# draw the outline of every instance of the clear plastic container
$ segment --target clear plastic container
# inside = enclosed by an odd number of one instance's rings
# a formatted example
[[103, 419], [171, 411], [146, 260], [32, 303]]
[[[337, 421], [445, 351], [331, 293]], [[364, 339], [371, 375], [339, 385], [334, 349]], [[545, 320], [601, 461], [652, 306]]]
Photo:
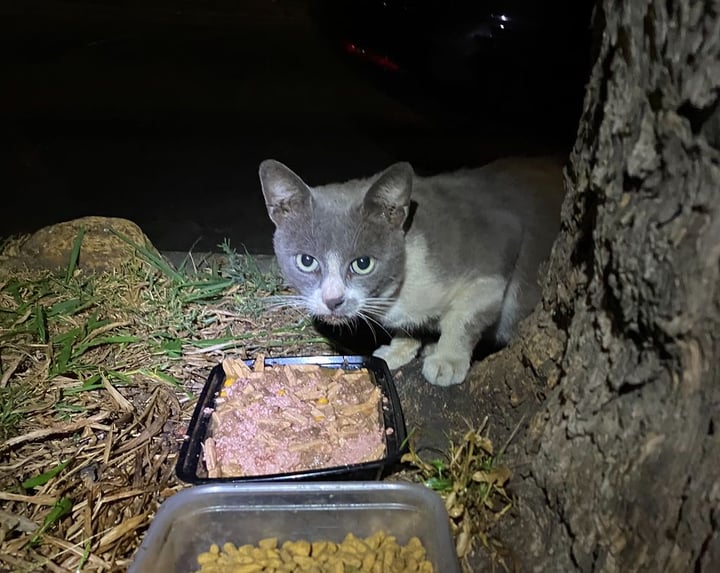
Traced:
[[174, 495], [162, 504], [147, 533], [129, 569], [129, 573], [190, 573], [198, 570], [197, 557], [214, 543], [254, 544], [265, 537], [278, 537], [280, 541], [304, 539], [310, 541], [327, 540], [340, 543], [349, 531], [359, 537], [366, 537], [380, 530], [395, 536], [400, 544], [405, 544], [414, 535], [421, 540], [437, 573], [461, 573], [450, 532], [448, 517], [441, 498], [425, 486], [403, 482], [371, 482], [343, 481], [339, 482], [271, 482], [207, 484], [188, 488]]

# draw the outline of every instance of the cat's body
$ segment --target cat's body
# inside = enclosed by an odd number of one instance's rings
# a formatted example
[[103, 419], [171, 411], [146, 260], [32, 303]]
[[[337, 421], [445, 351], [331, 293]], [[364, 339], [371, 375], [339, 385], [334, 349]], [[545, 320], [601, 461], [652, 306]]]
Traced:
[[518, 321], [530, 312], [539, 299], [538, 266], [547, 257], [558, 230], [562, 183], [560, 162], [548, 159], [510, 159], [497, 161], [481, 168], [428, 177], [415, 176], [408, 163], [395, 164], [377, 176], [311, 188], [289, 169], [272, 159], [261, 163], [260, 176], [269, 214], [276, 226], [274, 248], [283, 276], [301, 295], [293, 300], [317, 318], [332, 323], [343, 323], [360, 317], [397, 332], [390, 344], [375, 351], [394, 369], [416, 357], [421, 343], [411, 336], [420, 329], [440, 332], [439, 342], [426, 352], [422, 374], [433, 384], [446, 385], [461, 383], [468, 371], [473, 350], [483, 334], [492, 336], [500, 346], [508, 341]]

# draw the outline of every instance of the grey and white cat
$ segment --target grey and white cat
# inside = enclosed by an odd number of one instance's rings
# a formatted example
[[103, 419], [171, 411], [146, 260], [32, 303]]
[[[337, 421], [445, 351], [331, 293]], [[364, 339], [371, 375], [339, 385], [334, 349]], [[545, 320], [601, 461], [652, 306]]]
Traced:
[[422, 372], [429, 383], [444, 386], [462, 383], [469, 369], [473, 350], [484, 334], [503, 346], [512, 335], [519, 320], [527, 316], [539, 299], [538, 266], [547, 257], [558, 230], [562, 189], [561, 164], [555, 159], [517, 158], [496, 161], [481, 168], [427, 177], [417, 177], [409, 163], [397, 163], [369, 178], [311, 187], [282, 163], [271, 159], [261, 162], [259, 173], [268, 213], [275, 225], [274, 250], [285, 281], [299, 293], [286, 299], [287, 304], [303, 307], [314, 317], [331, 324], [343, 324], [359, 319], [380, 325], [395, 334], [390, 343], [374, 351], [394, 370], [417, 357], [422, 343], [412, 333], [429, 329], [439, 332], [438, 342], [425, 349]]

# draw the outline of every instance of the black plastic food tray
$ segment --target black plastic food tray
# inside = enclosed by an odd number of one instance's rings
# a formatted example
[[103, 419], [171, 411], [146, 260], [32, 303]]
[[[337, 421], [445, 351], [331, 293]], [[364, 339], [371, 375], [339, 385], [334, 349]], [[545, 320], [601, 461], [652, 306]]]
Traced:
[[[210, 414], [215, 405], [215, 401], [224, 383], [225, 375], [221, 365], [214, 366], [199, 398], [189, 425], [186, 437], [180, 449], [176, 472], [181, 481], [194, 484], [230, 482], [244, 482], [338, 480], [380, 479], [386, 471], [399, 462], [404, 451], [407, 434], [400, 403], [391, 374], [385, 361], [374, 357], [358, 356], [306, 356], [294, 357], [265, 358], [265, 365], [317, 364], [323, 367], [342, 368], [347, 370], [368, 369], [374, 382], [380, 387], [384, 398], [382, 405], [385, 428], [393, 430], [386, 433], [386, 456], [381, 459], [364, 463], [288, 473], [234, 477], [210, 478], [202, 458], [202, 446], [209, 428]], [[251, 368], [255, 360], [245, 360]]]

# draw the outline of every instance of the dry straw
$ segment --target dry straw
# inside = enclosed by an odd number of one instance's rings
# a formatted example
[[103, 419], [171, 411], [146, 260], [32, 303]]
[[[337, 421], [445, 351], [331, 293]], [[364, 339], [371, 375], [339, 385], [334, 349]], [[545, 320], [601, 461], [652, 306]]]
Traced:
[[243, 357], [262, 352], [274, 355], [331, 353], [331, 349], [299, 312], [280, 308], [267, 313], [263, 302], [283, 289], [276, 273], [261, 271], [251, 257], [239, 257], [226, 248], [229, 263], [222, 269], [188, 260], [177, 270], [147, 247], [127, 242], [136, 259], [112, 273], [88, 274], [78, 270], [82, 233], [63, 272], [10, 270], [1, 266], [4, 253], [16, 250], [23, 237], [4, 244], [0, 253], [0, 571], [125, 571], [159, 504], [182, 487], [174, 475], [176, 458], [195, 400], [211, 368], [228, 355]]

